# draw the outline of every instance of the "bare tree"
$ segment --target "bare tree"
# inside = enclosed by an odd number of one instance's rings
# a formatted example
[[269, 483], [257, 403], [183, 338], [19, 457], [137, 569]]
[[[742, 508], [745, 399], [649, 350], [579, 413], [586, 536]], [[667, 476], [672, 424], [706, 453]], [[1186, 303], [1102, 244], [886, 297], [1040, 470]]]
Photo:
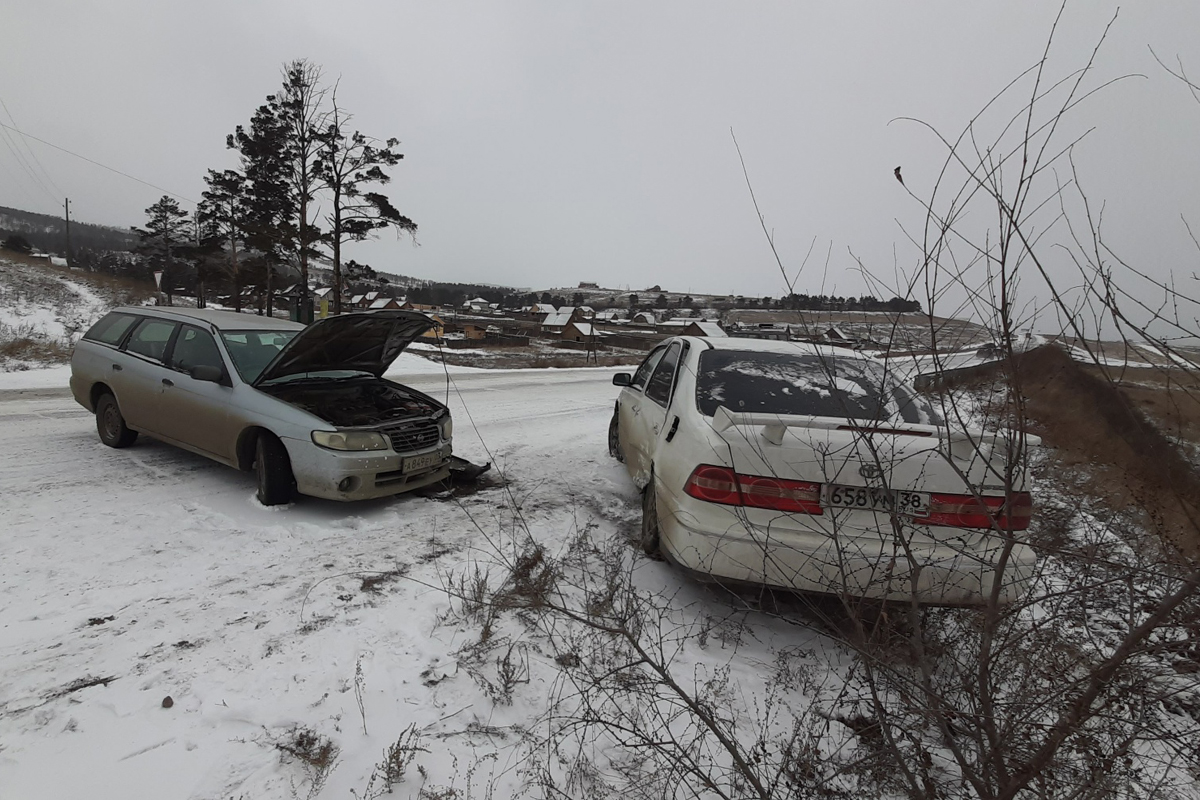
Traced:
[[371, 184], [386, 185], [391, 179], [382, 168], [396, 166], [404, 156], [394, 150], [400, 142], [392, 137], [381, 144], [356, 130], [348, 136], [346, 126], [351, 118], [338, 105], [335, 90], [327, 120], [329, 125], [321, 132], [318, 171], [331, 197], [330, 212], [327, 217], [329, 228], [326, 238], [332, 250], [334, 314], [342, 313], [343, 282], [341, 248], [344, 243], [372, 238], [379, 229], [393, 227], [399, 232], [415, 234], [418, 225], [397, 210], [386, 196], [366, 189]]

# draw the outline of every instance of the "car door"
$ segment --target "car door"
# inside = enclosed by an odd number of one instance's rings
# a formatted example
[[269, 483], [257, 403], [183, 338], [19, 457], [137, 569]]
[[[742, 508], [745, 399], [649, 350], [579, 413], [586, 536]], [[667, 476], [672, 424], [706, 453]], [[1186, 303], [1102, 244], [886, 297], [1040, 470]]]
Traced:
[[127, 338], [122, 351], [124, 357], [116, 363], [121, 377], [116, 391], [119, 408], [130, 428], [153, 434], [160, 433], [165, 419], [161, 401], [165, 381], [173, 374], [166, 366], [165, 360], [171, 341], [179, 327], [179, 323], [161, 318], [145, 317]]
[[[229, 463], [236, 461], [236, 439], [241, 425], [231, 410], [232, 384], [229, 369], [212, 334], [196, 326], [184, 324], [175, 338], [166, 364], [173, 372], [161, 381], [163, 387], [161, 401], [163, 409], [161, 435]], [[191, 377], [192, 369], [199, 366], [217, 367], [223, 375], [222, 382], [203, 381]]]
[[619, 442], [624, 462], [630, 475], [637, 481], [640, 468], [637, 454], [640, 450], [637, 441], [644, 431], [641, 421], [642, 406], [646, 403], [644, 393], [647, 382], [666, 351], [666, 345], [653, 349], [636, 371], [629, 385], [623, 388], [618, 398], [617, 406]]
[[640, 399], [635, 416], [633, 435], [631, 441], [635, 466], [634, 476], [636, 484], [643, 485], [648, 478], [660, 438], [664, 433], [671, 393], [682, 347], [678, 341], [665, 348], [662, 356], [654, 366]]

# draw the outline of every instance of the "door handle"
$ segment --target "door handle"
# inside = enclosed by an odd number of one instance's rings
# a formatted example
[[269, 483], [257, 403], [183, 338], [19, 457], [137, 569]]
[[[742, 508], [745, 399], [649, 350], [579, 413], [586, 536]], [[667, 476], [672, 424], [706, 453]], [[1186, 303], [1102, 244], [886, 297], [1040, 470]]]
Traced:
[[675, 416], [671, 426], [665, 438], [665, 442], [670, 443], [674, 437], [678, 429], [680, 420], [678, 416]]
[[173, 381], [167, 378], [163, 378], [161, 382], [165, 386], [169, 387], [174, 386]]
[[116, 363], [112, 364], [112, 369], [115, 371], [120, 371], [124, 368], [120, 365]]

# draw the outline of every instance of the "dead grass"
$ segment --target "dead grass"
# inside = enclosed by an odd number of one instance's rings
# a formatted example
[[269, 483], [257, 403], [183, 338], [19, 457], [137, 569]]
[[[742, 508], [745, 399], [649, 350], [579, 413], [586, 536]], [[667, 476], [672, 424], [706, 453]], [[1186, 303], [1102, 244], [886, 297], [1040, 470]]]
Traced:
[[70, 358], [72, 349], [59, 341], [53, 340], [21, 337], [0, 342], [0, 362], [11, 361], [45, 363], [66, 363]]

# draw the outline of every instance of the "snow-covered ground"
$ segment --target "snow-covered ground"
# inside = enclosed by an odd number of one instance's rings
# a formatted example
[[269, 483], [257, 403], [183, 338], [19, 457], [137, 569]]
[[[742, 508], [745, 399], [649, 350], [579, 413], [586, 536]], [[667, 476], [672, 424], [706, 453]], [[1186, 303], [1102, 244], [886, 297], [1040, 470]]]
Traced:
[[22, 263], [14, 258], [0, 255], [0, 345], [26, 339], [31, 345], [11, 354], [0, 354], [0, 372], [43, 367], [45, 359], [59, 359], [88, 327], [113, 306], [136, 301], [135, 293], [119, 284], [108, 285], [100, 278], [93, 284], [84, 274], [52, 269], [40, 264]]
[[[480, 795], [493, 779], [502, 797], [521, 786], [519, 732], [545, 709], [547, 671], [535, 668], [510, 705], [494, 703], [455, 655], [478, 634], [442, 619], [451, 604], [442, 587], [445, 576], [486, 553], [515, 501], [535, 538], [555, 550], [586, 526], [599, 542], [637, 524], [637, 495], [620, 466], [606, 455], [606, 430], [613, 402], [612, 369], [453, 372], [449, 394], [456, 421], [456, 452], [477, 461], [494, 461], [513, 491], [491, 488], [457, 499], [409, 497], [348, 505], [305, 498], [280, 510], [257, 505], [253, 477], [145, 438], [127, 450], [111, 450], [98, 442], [92, 417], [63, 392], [0, 396], [0, 425], [7, 455], [0, 460], [0, 518], [4, 519], [0, 614], [0, 795], [6, 798], [288, 798], [309, 792], [302, 767], [282, 761], [274, 745], [294, 726], [308, 726], [335, 741], [342, 755], [320, 797], [346, 797], [362, 791], [384, 748], [415, 723], [425, 742], [417, 758], [431, 785], [456, 786], [462, 797]], [[699, 598], [703, 591], [661, 563], [645, 561], [638, 567], [653, 584], [675, 583]], [[444, 397], [445, 377], [431, 370], [410, 379], [420, 388]], [[414, 772], [397, 788], [398, 796], [415, 796], [423, 780]], [[811, 647], [812, 633], [784, 626], [780, 635]], [[367, 734], [357, 704], [354, 678], [359, 664]], [[397, 368], [412, 370], [422, 359], [409, 356]]]

